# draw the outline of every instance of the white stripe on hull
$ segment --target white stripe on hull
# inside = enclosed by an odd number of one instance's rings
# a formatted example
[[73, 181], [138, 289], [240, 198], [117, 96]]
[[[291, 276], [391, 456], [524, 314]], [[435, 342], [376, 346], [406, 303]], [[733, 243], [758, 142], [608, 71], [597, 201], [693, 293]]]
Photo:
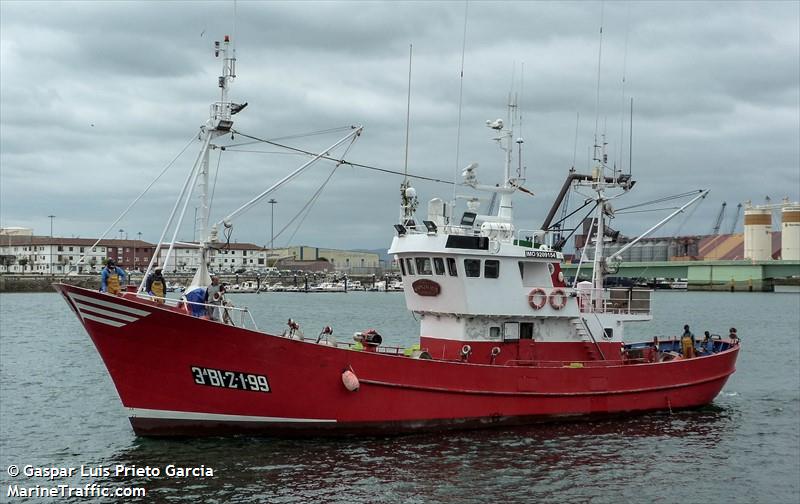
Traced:
[[114, 303], [75, 293], [67, 293], [74, 300], [86, 301], [97, 305], [107, 307], [116, 310], [140, 316], [147, 316], [151, 312], [128, 307], [118, 303]]
[[117, 319], [126, 322], [131, 322], [135, 321], [139, 319], [139, 317], [133, 317], [116, 312], [99, 308], [79, 302], [75, 302], [76, 305], [82, 313], [87, 312], [97, 315], [103, 315]]
[[[119, 328], [136, 321], [143, 317], [150, 315], [151, 312], [125, 306], [121, 304], [102, 300], [79, 294], [70, 292], [67, 293], [83, 321], [89, 320], [113, 327]], [[109, 309], [100, 308], [100, 306], [104, 307]]]
[[107, 325], [114, 327], [121, 327], [127, 325], [127, 323], [101, 317], [94, 316], [90, 314], [86, 313], [81, 313], [82, 318], [85, 320], [90, 320]]
[[162, 419], [185, 420], [214, 421], [258, 422], [285, 423], [335, 423], [336, 419], [319, 419], [275, 417], [240, 415], [220, 414], [196, 412], [189, 412], [135, 408], [127, 408], [129, 413], [129, 418], [143, 418]]

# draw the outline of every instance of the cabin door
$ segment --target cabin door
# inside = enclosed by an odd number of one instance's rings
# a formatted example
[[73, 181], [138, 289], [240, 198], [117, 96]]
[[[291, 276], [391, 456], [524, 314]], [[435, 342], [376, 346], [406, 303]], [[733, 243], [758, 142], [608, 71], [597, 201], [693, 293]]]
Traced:
[[518, 358], [520, 360], [535, 360], [535, 341], [533, 338], [533, 324], [529, 322], [523, 322], [519, 324]]

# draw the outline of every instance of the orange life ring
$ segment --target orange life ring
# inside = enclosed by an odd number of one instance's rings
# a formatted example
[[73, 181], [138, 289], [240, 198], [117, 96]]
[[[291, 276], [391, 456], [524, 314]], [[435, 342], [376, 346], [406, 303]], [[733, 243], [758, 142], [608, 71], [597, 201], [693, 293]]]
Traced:
[[549, 303], [552, 308], [556, 310], [559, 310], [565, 307], [568, 299], [566, 294], [564, 290], [560, 288], [553, 290], [550, 294], [549, 299]]
[[[528, 298], [528, 303], [530, 307], [536, 310], [543, 308], [546, 303], [548, 298], [546, 293], [543, 289], [539, 288], [535, 288], [529, 293]], [[541, 302], [537, 302], [537, 296], [541, 296]]]

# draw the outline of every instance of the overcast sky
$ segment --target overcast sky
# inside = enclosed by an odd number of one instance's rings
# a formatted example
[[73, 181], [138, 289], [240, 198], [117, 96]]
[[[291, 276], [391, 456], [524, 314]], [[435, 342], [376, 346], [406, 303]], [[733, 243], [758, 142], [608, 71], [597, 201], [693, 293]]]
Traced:
[[[632, 172], [639, 185], [617, 207], [700, 188], [710, 188], [712, 193], [687, 222], [667, 226], [661, 235], [710, 232], [722, 201], [729, 205], [724, 231], [729, 227], [737, 201], [800, 200], [800, 2], [469, 2], [467, 14], [460, 161], [456, 167], [459, 87], [465, 12], [464, 2], [238, 2], [235, 22], [233, 2], [20, 2], [0, 1], [0, 226], [31, 226], [37, 234], [49, 234], [52, 213], [55, 236], [98, 237], [139, 193], [183, 149], [207, 118], [209, 105], [219, 97], [216, 81], [222, 63], [213, 57], [212, 44], [227, 34], [235, 35], [239, 67], [230, 98], [250, 106], [235, 118], [238, 131], [264, 138], [278, 138], [361, 123], [365, 132], [347, 154], [347, 160], [392, 170], [403, 170], [409, 44], [413, 44], [412, 96], [409, 172], [452, 181], [456, 170], [475, 160], [481, 183], [500, 182], [502, 158], [484, 121], [505, 116], [507, 96], [513, 82], [521, 97], [528, 186], [537, 196], [515, 196], [516, 223], [523, 228], [538, 228], [571, 165], [586, 173], [596, 120], [607, 136], [610, 161], [628, 166], [628, 104], [623, 102], [622, 79], [625, 74], [625, 101], [634, 98]], [[292, 239], [293, 227], [275, 240], [275, 245], [298, 244], [343, 248], [381, 248], [389, 245], [398, 213], [400, 177], [341, 166]], [[306, 160], [263, 144], [241, 148], [264, 153], [227, 152], [222, 156], [213, 205], [214, 217], [222, 217]], [[198, 149], [197, 140], [111, 234], [156, 241]], [[274, 194], [276, 233], [297, 213], [334, 167], [325, 161]], [[270, 240], [270, 205], [263, 203], [235, 222], [232, 239], [265, 244]], [[611, 225], [633, 236], [664, 216], [666, 212], [620, 215]], [[424, 214], [430, 197], [452, 197], [450, 185], [415, 181]], [[334, 135], [287, 139], [286, 143], [319, 150], [339, 139]], [[599, 116], [596, 112], [598, 42], [602, 8], [603, 34]], [[192, 239], [195, 205], [192, 201], [179, 238]]]

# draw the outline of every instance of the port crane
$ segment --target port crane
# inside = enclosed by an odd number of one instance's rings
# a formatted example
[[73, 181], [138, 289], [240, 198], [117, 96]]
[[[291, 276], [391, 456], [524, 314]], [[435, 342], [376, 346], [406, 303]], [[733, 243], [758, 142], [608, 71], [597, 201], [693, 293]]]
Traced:
[[718, 214], [711, 234], [714, 235], [719, 235], [720, 228], [723, 221], [724, 216], [727, 204], [726, 202], [723, 202], [720, 210]]
[[736, 212], [729, 230], [729, 234], [734, 234], [736, 231], [737, 226], [741, 213], [742, 205], [743, 204], [739, 203], [736, 208]]

